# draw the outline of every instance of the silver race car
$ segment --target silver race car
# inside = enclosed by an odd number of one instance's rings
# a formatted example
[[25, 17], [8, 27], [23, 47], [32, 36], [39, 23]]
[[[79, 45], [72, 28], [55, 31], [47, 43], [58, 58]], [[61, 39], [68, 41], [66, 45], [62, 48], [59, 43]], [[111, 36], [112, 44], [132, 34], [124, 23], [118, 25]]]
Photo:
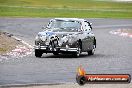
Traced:
[[96, 39], [93, 32], [92, 31], [91, 23], [86, 20], [82, 19], [74, 18], [54, 18], [56, 19], [51, 19], [46, 28], [41, 32], [39, 32], [35, 39], [35, 56], [37, 57], [41, 57], [43, 53], [54, 53], [52, 54], [57, 55], [61, 53], [64, 54], [71, 54], [75, 57], [77, 57], [83, 52], [88, 52], [88, 55], [93, 55], [95, 51], [96, 45]]

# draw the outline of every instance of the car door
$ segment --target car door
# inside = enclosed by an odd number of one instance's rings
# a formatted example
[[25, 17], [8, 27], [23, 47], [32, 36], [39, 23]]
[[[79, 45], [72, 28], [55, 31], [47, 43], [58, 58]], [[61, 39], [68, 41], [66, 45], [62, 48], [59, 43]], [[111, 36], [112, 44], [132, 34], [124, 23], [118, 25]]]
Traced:
[[83, 51], [87, 51], [92, 49], [93, 43], [92, 39], [93, 41], [92, 37], [93, 38], [91, 30], [91, 28], [86, 20], [85, 22], [84, 20], [83, 26], [82, 24], [83, 28], [83, 29], [85, 37], [82, 41], [82, 44], [83, 48], [82, 46]]

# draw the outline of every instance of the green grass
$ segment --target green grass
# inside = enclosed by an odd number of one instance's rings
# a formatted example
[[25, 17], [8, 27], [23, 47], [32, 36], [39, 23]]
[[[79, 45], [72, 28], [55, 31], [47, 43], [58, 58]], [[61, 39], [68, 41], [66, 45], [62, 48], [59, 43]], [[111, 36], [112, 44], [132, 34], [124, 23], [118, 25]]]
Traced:
[[88, 18], [86, 17], [92, 18], [96, 17], [97, 18], [132, 18], [132, 3], [113, 2], [96, 1], [94, 0], [0, 0], [0, 16], [3, 17], [73, 17]]

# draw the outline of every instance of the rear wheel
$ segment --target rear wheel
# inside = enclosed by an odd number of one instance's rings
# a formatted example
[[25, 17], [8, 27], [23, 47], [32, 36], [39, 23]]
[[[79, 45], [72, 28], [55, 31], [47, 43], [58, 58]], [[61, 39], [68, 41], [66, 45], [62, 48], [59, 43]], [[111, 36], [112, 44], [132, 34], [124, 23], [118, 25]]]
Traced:
[[95, 47], [97, 46], [93, 45], [93, 49], [89, 51], [88, 50], [88, 55], [94, 55], [95, 49]]
[[39, 50], [35, 49], [35, 56], [40, 58], [41, 57], [43, 53]]

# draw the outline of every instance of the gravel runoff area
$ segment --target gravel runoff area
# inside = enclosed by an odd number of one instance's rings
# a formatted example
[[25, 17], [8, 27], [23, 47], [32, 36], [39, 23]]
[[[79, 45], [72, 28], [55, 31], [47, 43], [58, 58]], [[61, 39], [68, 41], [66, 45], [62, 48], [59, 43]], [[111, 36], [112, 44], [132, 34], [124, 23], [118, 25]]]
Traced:
[[8, 34], [4, 32], [0, 32], [0, 55], [1, 55], [5, 54], [13, 49], [18, 45], [20, 44], [20, 42], [15, 40], [16, 39], [11, 38], [12, 35]]
[[113, 30], [108, 33], [112, 34], [117, 35], [119, 36], [132, 38], [132, 30], [130, 29], [119, 29], [117, 30]]
[[17, 57], [17, 58], [26, 56], [32, 53], [32, 48], [28, 46], [28, 44], [22, 40], [14, 36], [12, 36], [14, 35], [6, 32], [0, 32], [0, 61], [6, 60], [11, 58], [12, 57]]

